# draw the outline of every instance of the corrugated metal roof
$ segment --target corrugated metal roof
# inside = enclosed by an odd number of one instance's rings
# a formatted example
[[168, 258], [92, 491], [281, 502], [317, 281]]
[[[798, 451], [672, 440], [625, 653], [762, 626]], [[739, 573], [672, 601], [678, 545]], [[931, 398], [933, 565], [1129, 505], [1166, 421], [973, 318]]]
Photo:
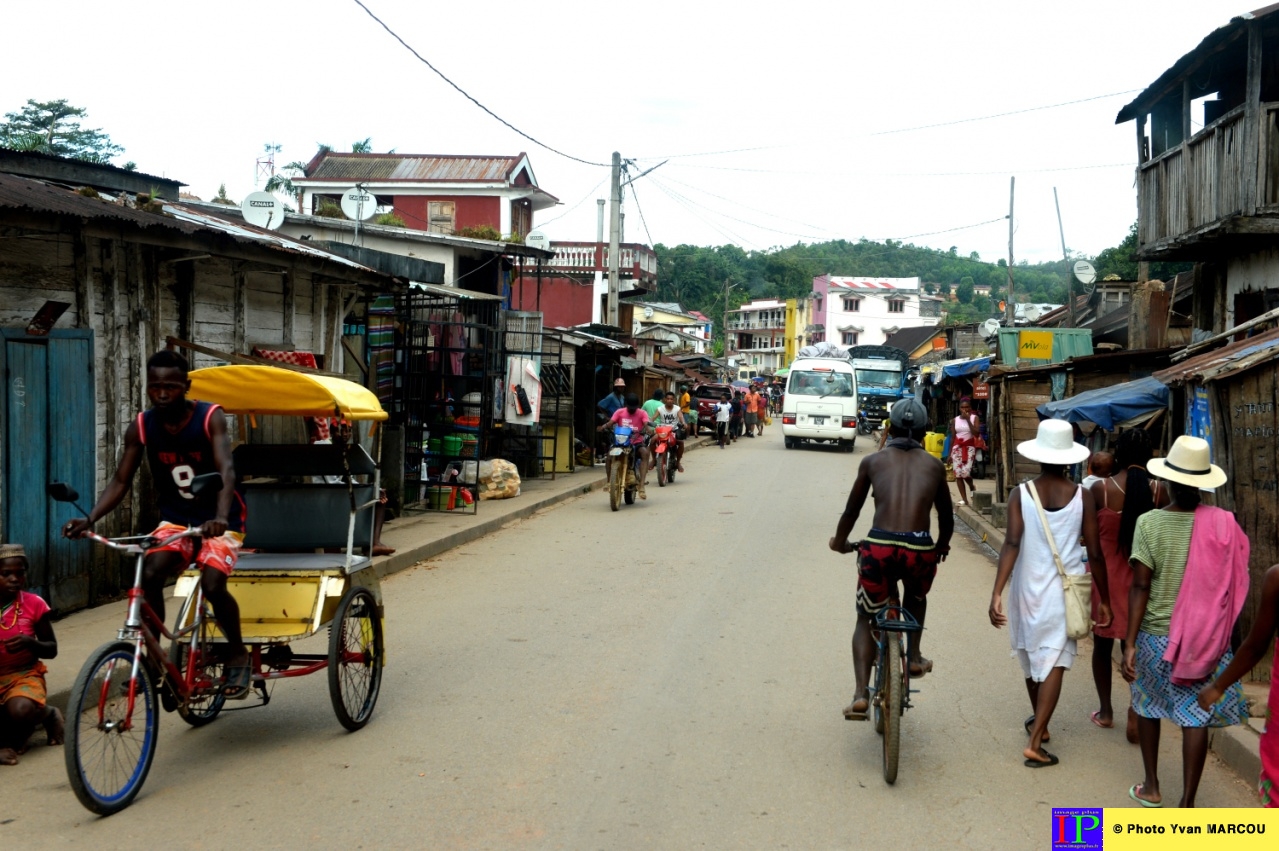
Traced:
[[902, 278], [852, 277], [842, 277], [832, 276], [828, 278], [831, 288], [850, 289], [916, 290], [920, 286], [918, 277]]
[[238, 242], [256, 245], [322, 260], [364, 272], [382, 276], [373, 270], [347, 259], [273, 232], [234, 223], [180, 204], [164, 203], [164, 214], [148, 212], [119, 204], [108, 196], [87, 197], [69, 189], [36, 180], [0, 173], [0, 208], [68, 216], [89, 220], [102, 220], [122, 222], [144, 229], [155, 228], [191, 235], [226, 235]]
[[294, 182], [346, 180], [344, 181], [373, 181], [454, 182], [465, 181], [506, 182], [521, 161], [522, 156], [467, 156], [328, 153], [310, 175]]
[[1274, 329], [1263, 334], [1243, 340], [1192, 358], [1169, 368], [1154, 373], [1154, 377], [1170, 387], [1190, 380], [1213, 381], [1279, 358], [1279, 329]]

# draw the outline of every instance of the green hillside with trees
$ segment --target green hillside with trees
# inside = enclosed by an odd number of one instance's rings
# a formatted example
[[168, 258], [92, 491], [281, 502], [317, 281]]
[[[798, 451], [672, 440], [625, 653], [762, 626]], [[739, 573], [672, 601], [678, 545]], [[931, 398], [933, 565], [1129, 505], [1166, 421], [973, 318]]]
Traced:
[[[893, 241], [884, 242], [839, 240], [748, 252], [734, 245], [707, 247], [684, 245], [669, 247], [659, 243], [654, 247], [658, 260], [658, 289], [653, 301], [679, 301], [686, 309], [702, 311], [719, 325], [724, 309], [725, 284], [729, 284], [728, 306], [732, 309], [753, 298], [799, 298], [812, 291], [812, 279], [818, 275], [894, 277], [919, 277], [927, 292], [956, 297], [947, 310], [947, 325], [979, 321], [994, 314], [1007, 291], [1007, 261], [984, 262], [976, 252], [962, 256], [955, 247], [945, 251]], [[1068, 269], [1076, 259], [1092, 259], [1101, 279], [1113, 274], [1130, 281], [1137, 277], [1135, 224], [1121, 243], [1092, 257], [1035, 264], [1019, 263], [1012, 269], [1016, 301], [1063, 304], [1067, 297], [1067, 281], [1074, 281]], [[1152, 264], [1151, 277], [1167, 278], [1190, 267], [1186, 264]], [[984, 284], [991, 288], [989, 298], [973, 291]]]

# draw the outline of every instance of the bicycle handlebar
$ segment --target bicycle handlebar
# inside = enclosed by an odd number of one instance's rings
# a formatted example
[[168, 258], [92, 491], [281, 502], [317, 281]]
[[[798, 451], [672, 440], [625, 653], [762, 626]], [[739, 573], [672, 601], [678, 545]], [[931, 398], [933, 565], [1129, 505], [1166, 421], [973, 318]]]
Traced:
[[[160, 540], [150, 536], [130, 536], [113, 539], [100, 535], [90, 530], [85, 530], [80, 537], [88, 539], [108, 548], [130, 555], [136, 555], [144, 553], [155, 545]], [[200, 533], [199, 527], [192, 527], [184, 531], [167, 537], [165, 541], [194, 537], [198, 537]], [[134, 541], [139, 543], [130, 543]]]

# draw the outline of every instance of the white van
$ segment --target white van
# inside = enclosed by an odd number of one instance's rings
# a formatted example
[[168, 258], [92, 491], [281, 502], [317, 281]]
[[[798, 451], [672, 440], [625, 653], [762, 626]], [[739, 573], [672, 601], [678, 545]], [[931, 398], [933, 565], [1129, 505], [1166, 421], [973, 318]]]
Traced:
[[837, 444], [847, 452], [853, 451], [857, 432], [858, 398], [855, 373], [851, 361], [840, 358], [799, 358], [791, 363], [783, 404], [782, 427], [786, 449], [795, 448], [803, 441], [826, 441]]

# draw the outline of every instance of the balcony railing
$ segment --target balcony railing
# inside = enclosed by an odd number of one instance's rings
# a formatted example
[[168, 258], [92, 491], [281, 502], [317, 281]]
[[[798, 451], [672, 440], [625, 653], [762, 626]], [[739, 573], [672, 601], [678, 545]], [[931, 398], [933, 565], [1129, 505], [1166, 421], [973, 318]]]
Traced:
[[1138, 173], [1139, 249], [1158, 248], [1170, 241], [1183, 239], [1227, 218], [1241, 214], [1246, 209], [1271, 214], [1279, 212], [1279, 109], [1279, 101], [1261, 104], [1261, 121], [1257, 131], [1257, 174], [1249, 176], [1245, 107], [1235, 108], [1186, 141], [1141, 165]]
[[[556, 255], [545, 266], [551, 270], [580, 273], [607, 272], [609, 264], [609, 245], [590, 242], [565, 242], [555, 241], [550, 244]], [[627, 243], [619, 245], [619, 273], [622, 277], [655, 281], [657, 277], [657, 259], [652, 249], [642, 244]]]

